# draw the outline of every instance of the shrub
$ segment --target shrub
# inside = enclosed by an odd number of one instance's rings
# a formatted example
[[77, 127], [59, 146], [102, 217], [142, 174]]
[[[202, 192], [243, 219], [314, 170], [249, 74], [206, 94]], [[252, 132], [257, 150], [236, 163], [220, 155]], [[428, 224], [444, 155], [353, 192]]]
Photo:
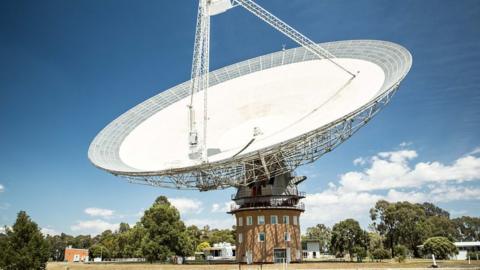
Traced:
[[204, 241], [197, 245], [196, 250], [198, 252], [202, 252], [206, 249], [211, 247], [210, 246], [209, 242]]
[[470, 259], [471, 260], [479, 260], [480, 258], [480, 251], [468, 251], [467, 256], [467, 261], [469, 257]]
[[403, 245], [397, 245], [396, 247], [395, 245], [394, 251], [396, 258], [398, 262], [404, 262], [406, 258], [408, 253], [408, 248]]
[[423, 249], [424, 253], [433, 254], [435, 255], [435, 258], [440, 259], [447, 259], [452, 255], [458, 253], [458, 251], [456, 247], [448, 238], [444, 237], [431, 237], [425, 241], [423, 245]]
[[357, 262], [362, 262], [365, 257], [367, 256], [367, 252], [365, 248], [360, 246], [355, 246], [353, 250], [354, 250], [354, 253], [357, 259]]
[[390, 259], [390, 252], [387, 250], [382, 248], [378, 248], [374, 250], [373, 250], [371, 254], [371, 258], [374, 260], [378, 261], [382, 261], [384, 259]]

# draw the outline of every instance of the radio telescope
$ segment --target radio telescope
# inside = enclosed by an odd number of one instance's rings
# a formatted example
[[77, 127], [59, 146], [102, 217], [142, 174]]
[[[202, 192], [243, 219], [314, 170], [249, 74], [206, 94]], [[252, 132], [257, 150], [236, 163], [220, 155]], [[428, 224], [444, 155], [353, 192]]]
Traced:
[[[409, 52], [401, 46], [387, 41], [367, 40], [353, 40], [322, 43], [317, 44], [251, 0], [199, 0], [192, 66], [191, 79], [164, 91], [134, 107], [110, 123], [95, 137], [88, 151], [89, 158], [94, 165], [115, 175], [124, 177], [130, 182], [170, 188], [207, 190], [235, 187], [239, 190], [233, 198], [236, 203], [231, 212], [237, 216], [237, 238], [252, 237], [250, 231], [242, 232], [240, 223], [247, 223], [261, 211], [294, 211], [291, 218], [298, 217], [303, 208], [299, 201], [304, 195], [295, 188], [306, 177], [294, 177], [294, 170], [301, 165], [313, 162], [346, 140], [362, 127], [388, 103], [411, 67], [412, 58]], [[296, 42], [300, 47], [280, 51], [250, 59], [212, 71], [209, 68], [210, 17], [236, 7], [241, 6]], [[288, 247], [289, 251], [256, 257], [256, 248], [237, 243], [237, 259], [241, 261], [273, 261], [283, 255], [291, 261], [299, 249], [298, 244]], [[291, 227], [294, 237], [300, 236], [299, 228]]]

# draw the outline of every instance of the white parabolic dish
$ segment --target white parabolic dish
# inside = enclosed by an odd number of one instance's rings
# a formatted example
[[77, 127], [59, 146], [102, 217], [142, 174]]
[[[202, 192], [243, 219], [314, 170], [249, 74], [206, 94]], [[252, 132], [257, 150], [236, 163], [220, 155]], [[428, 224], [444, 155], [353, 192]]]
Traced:
[[[128, 176], [133, 180], [161, 186], [207, 189], [237, 185], [242, 182], [253, 181], [261, 175], [270, 176], [295, 169], [299, 165], [313, 161], [346, 139], [369, 120], [389, 100], [410, 68], [412, 60], [409, 51], [396, 44], [382, 41], [359, 40], [319, 44], [335, 55], [335, 61], [358, 75], [351, 81], [351, 76], [325, 59], [319, 59], [301, 47], [254, 58], [210, 72], [210, 86], [208, 90], [208, 125], [207, 134], [208, 162], [189, 158], [188, 135], [188, 105], [190, 100], [189, 81], [162, 92], [133, 108], [115, 120], [97, 135], [89, 148], [89, 158], [97, 166], [115, 174]], [[194, 99], [199, 102], [196, 107], [196, 115], [203, 115], [202, 92]], [[253, 138], [255, 127], [261, 134]]]

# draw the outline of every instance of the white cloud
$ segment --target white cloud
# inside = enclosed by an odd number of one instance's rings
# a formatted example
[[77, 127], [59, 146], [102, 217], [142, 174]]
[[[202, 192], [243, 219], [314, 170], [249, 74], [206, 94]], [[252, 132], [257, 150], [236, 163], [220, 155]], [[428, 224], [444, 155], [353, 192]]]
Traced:
[[480, 188], [469, 187], [454, 185], [440, 185], [442, 186], [428, 188], [426, 191], [400, 191], [392, 189], [388, 193], [385, 199], [392, 201], [397, 201], [422, 202], [428, 201], [431, 202], [446, 202], [457, 201], [476, 200], [480, 199]]
[[398, 145], [402, 148], [408, 147], [406, 146], [411, 146], [412, 144], [412, 142], [403, 142]]
[[431, 201], [429, 198], [428, 194], [424, 193], [425, 192], [411, 191], [406, 192], [395, 190], [396, 189], [392, 189], [388, 191], [387, 195], [384, 199], [388, 201], [394, 202], [401, 201], [408, 201], [412, 203], [419, 203], [427, 201]]
[[422, 162], [415, 165], [415, 167], [408, 176], [409, 181], [435, 182], [442, 182], [453, 181], [460, 182], [476, 180], [480, 180], [480, 158], [472, 156], [466, 156], [458, 159], [451, 165], [445, 165], [439, 162]]
[[444, 185], [433, 189], [427, 188], [423, 191], [414, 190], [404, 191], [395, 189], [391, 189], [384, 195], [371, 192], [361, 191], [347, 191], [339, 187], [332, 186], [326, 190], [320, 193], [308, 194], [304, 200], [306, 210], [302, 217], [304, 227], [312, 226], [318, 223], [323, 223], [330, 226], [339, 221], [349, 218], [354, 218], [360, 221], [365, 227], [369, 222], [369, 209], [373, 207], [378, 200], [383, 199], [391, 202], [402, 201], [408, 201], [412, 203], [432, 202], [434, 203], [467, 200], [480, 200], [480, 188], [465, 187], [456, 185]]
[[87, 208], [83, 211], [88, 215], [89, 215], [93, 217], [98, 217], [109, 218], [113, 217], [114, 213], [114, 211], [109, 209], [105, 209], [92, 207], [93, 208]]
[[5, 226], [6, 227], [10, 230], [12, 230], [12, 227], [11, 226], [7, 226], [4, 225], [0, 226], [0, 232], [1, 234], [5, 234], [6, 232]]
[[358, 159], [357, 157], [354, 161], [353, 159], [353, 164], [356, 165], [364, 165], [366, 164], [366, 160], [364, 158], [360, 157]]
[[412, 150], [398, 150], [400, 151], [384, 152], [379, 152], [377, 156], [388, 159], [392, 162], [399, 163], [404, 163], [409, 160], [413, 159], [417, 157], [417, 155], [416, 151]]
[[437, 161], [429, 162], [420, 162], [416, 164], [410, 164], [418, 155], [415, 150], [403, 150], [388, 152], [381, 152], [370, 158], [359, 158], [354, 160], [354, 164], [368, 166], [361, 170], [348, 172], [341, 175], [338, 182], [329, 182], [327, 189], [319, 193], [308, 194], [304, 200], [306, 206], [306, 210], [302, 218], [302, 226], [311, 226], [318, 223], [330, 225], [347, 218], [354, 218], [358, 220], [365, 226], [370, 222], [368, 212], [378, 200], [383, 199], [390, 201], [408, 201], [414, 203], [418, 203], [427, 201], [435, 203], [468, 200], [480, 200], [480, 188], [473, 186], [465, 186], [466, 181], [480, 180], [480, 158], [470, 155], [464, 156], [457, 159], [448, 166]]
[[0, 194], [2, 191], [3, 193], [5, 189], [3, 185], [1, 183], [0, 186]]
[[434, 188], [430, 190], [430, 196], [429, 200], [435, 202], [443, 202], [473, 200], [480, 200], [480, 188], [478, 188], [463, 186], [443, 185]]
[[100, 233], [106, 230], [111, 230], [113, 231], [118, 229], [119, 224], [112, 223], [106, 222], [107, 221], [97, 219], [97, 220], [78, 221], [78, 222], [70, 227], [72, 231], [85, 234], [90, 234], [95, 235]]
[[341, 175], [340, 183], [345, 190], [356, 191], [387, 190], [393, 188], [409, 188], [420, 187], [428, 183], [434, 183], [459, 182], [476, 180], [480, 180], [480, 158], [470, 155], [458, 158], [450, 165], [443, 164], [437, 161], [429, 162], [420, 162], [413, 166], [408, 163], [418, 156], [415, 150], [402, 150], [392, 152], [382, 152], [372, 157], [370, 167], [360, 171], [352, 171]]
[[475, 149], [468, 153], [468, 155], [473, 155], [480, 154], [480, 147], [476, 147]]
[[212, 207], [211, 212], [216, 213], [220, 212], [223, 213], [228, 212], [230, 209], [230, 205], [233, 203], [231, 202], [224, 202], [223, 205], [221, 204], [216, 203], [212, 204]]
[[197, 218], [187, 219], [186, 218], [185, 223], [187, 226], [194, 225], [200, 228], [201, 228], [207, 225], [212, 229], [214, 228], [221, 229], [230, 229], [234, 224], [235, 226], [235, 220], [232, 216], [224, 218], [220, 219], [204, 218]]
[[181, 214], [194, 213], [198, 213], [202, 212], [203, 208], [202, 207], [202, 202], [196, 199], [182, 198], [171, 198], [173, 199], [169, 199], [169, 200], [178, 210]]
[[365, 192], [345, 192], [338, 188], [332, 187], [322, 192], [313, 194], [307, 194], [306, 198], [302, 201], [305, 203], [306, 210], [302, 216], [303, 223], [307, 226], [311, 226], [318, 223], [323, 223], [330, 226], [339, 221], [348, 218], [353, 218], [368, 217], [368, 211], [382, 196]]
[[55, 235], [59, 235], [61, 234], [57, 231], [51, 228], [45, 227], [47, 228], [41, 228], [41, 233], [45, 236], [49, 235], [53, 236]]

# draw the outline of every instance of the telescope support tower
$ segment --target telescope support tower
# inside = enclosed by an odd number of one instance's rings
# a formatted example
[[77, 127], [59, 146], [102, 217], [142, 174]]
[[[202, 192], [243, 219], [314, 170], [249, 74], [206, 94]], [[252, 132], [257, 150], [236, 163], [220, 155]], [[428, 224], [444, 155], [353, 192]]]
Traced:
[[231, 205], [230, 213], [236, 216], [236, 260], [241, 263], [265, 263], [300, 262], [302, 259], [301, 238], [299, 217], [304, 210], [304, 205], [299, 200], [305, 197], [305, 193], [298, 191], [297, 186], [306, 177], [295, 177], [289, 172], [266, 180], [253, 182], [249, 185], [238, 188], [237, 193], [232, 196], [232, 200], [236, 203]]

